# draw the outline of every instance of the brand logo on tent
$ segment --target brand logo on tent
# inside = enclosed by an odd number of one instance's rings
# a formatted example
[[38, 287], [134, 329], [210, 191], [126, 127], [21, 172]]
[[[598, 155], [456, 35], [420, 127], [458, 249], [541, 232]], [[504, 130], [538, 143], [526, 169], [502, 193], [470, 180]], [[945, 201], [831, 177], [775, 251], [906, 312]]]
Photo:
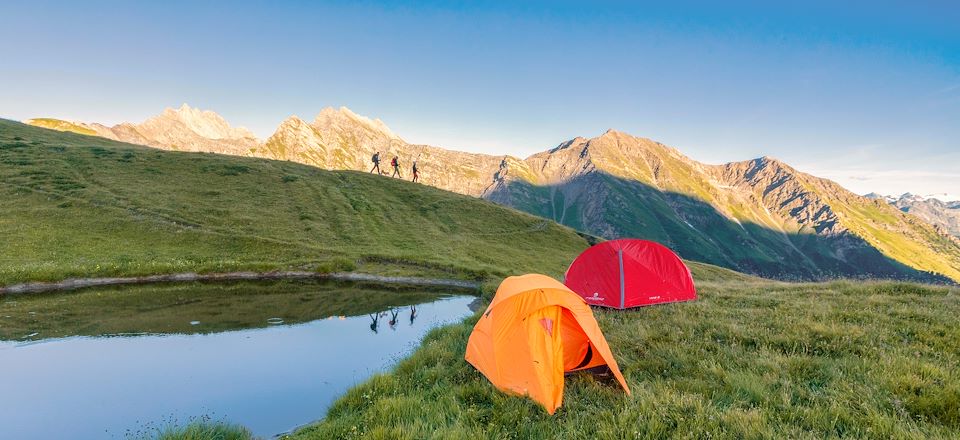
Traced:
[[539, 321], [540, 323], [548, 334], [552, 337], [553, 335], [553, 320], [548, 318], [544, 318]]
[[598, 292], [593, 292], [593, 296], [589, 296], [585, 298], [588, 301], [604, 301], [605, 299], [604, 297], [600, 297]]

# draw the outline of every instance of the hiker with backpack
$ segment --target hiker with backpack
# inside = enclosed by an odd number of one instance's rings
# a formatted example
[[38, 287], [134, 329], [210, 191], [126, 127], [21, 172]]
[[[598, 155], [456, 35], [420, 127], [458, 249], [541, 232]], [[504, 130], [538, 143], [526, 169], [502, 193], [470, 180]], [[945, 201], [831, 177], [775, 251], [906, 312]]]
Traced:
[[372, 156], [371, 161], [374, 163], [373, 168], [371, 168], [370, 173], [371, 173], [375, 170], [376, 170], [378, 175], [381, 174], [380, 167], [379, 168], [380, 158], [380, 152], [378, 151]]
[[398, 157], [396, 156], [395, 155], [391, 161], [391, 166], [393, 166], [394, 170], [392, 177], [397, 177], [402, 178], [402, 176], [400, 172], [399, 165]]
[[418, 182], [419, 178], [419, 172], [416, 159], [414, 161], [412, 167], [412, 172], [413, 176], [412, 181], [414, 182]]

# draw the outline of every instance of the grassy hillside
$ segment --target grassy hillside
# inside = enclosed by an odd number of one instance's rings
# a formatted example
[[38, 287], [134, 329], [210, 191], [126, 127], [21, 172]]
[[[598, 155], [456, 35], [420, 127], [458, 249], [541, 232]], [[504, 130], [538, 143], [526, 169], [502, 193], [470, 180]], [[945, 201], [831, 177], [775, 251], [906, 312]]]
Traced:
[[534, 271], [560, 275], [574, 256], [589, 244], [569, 228], [495, 204], [417, 184], [355, 172], [333, 172], [288, 162], [159, 150], [0, 120], [0, 217], [0, 285], [77, 276], [131, 275], [191, 271], [265, 270], [290, 268], [426, 274], [476, 278]]
[[379, 375], [347, 393], [331, 408], [324, 421], [294, 434], [292, 439], [365, 438], [425, 439], [430, 438], [596, 438], [613, 439], [636, 438], [960, 438], [960, 289], [889, 282], [797, 284], [738, 280], [700, 282], [698, 301], [651, 307], [625, 312], [595, 310], [595, 314], [634, 394], [628, 398], [619, 387], [596, 382], [590, 375], [568, 376], [563, 405], [552, 417], [529, 399], [507, 396], [497, 390], [462, 358], [476, 316], [466, 323], [437, 330], [426, 337], [422, 347], [390, 373]]

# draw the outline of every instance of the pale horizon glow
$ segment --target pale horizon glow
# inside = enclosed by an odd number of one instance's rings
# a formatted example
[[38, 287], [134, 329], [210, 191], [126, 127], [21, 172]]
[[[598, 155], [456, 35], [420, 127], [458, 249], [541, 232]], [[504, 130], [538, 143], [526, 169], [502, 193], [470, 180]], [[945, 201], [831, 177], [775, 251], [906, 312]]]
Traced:
[[904, 194], [960, 193], [960, 26], [960, 7], [948, 1], [906, 5], [882, 2], [811, 2], [790, 6], [761, 2], [599, 3], [537, 2], [467, 5], [457, 3], [297, 2], [209, 4], [179, 1], [152, 3], [95, 0], [82, 3], [42, 0], [7, 4], [0, 20], [0, 52], [6, 63], [0, 71], [0, 117], [18, 120], [42, 117], [101, 123], [139, 122], [182, 103], [221, 114], [231, 125], [247, 127], [263, 140], [291, 114], [310, 121], [323, 107], [346, 107], [363, 116], [381, 120], [406, 141], [471, 152], [525, 157], [577, 136], [594, 137], [611, 128], [668, 144], [699, 162], [724, 163], [771, 155], [802, 171], [836, 181], [856, 193]]

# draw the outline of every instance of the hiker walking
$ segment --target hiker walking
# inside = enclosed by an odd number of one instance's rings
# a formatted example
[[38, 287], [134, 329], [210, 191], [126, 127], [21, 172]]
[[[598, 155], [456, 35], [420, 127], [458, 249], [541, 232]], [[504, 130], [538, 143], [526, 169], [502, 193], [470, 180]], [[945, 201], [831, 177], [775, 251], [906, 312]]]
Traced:
[[394, 169], [394, 173], [393, 173], [392, 177], [397, 177], [402, 178], [400, 171], [398, 157], [396, 156], [395, 155], [391, 161], [391, 165]]
[[412, 172], [413, 176], [412, 181], [414, 182], [418, 182], [419, 178], [419, 171], [416, 160], [414, 160], [412, 167]]
[[376, 152], [375, 152], [371, 159], [372, 163], [373, 161], [373, 166], [370, 171], [372, 173], [375, 169], [377, 172], [377, 174], [381, 174], [380, 167], [379, 168], [380, 160], [380, 152], [378, 151]]

